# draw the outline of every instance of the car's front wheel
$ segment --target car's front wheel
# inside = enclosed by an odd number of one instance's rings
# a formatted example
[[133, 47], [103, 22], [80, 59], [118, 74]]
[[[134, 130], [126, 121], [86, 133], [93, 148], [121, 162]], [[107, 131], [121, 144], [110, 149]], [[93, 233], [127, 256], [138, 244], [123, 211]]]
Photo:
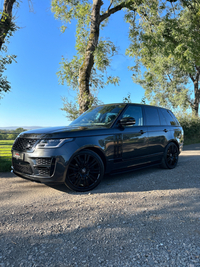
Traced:
[[74, 155], [69, 164], [67, 175], [65, 181], [65, 185], [72, 190], [82, 192], [91, 190], [97, 186], [101, 181], [104, 175], [104, 165], [100, 157], [94, 152], [90, 150], [83, 150]]
[[172, 142], [171, 142], [166, 146], [165, 150], [162, 160], [161, 167], [168, 169], [172, 169], [175, 168], [178, 162], [179, 153], [178, 148], [176, 144]]

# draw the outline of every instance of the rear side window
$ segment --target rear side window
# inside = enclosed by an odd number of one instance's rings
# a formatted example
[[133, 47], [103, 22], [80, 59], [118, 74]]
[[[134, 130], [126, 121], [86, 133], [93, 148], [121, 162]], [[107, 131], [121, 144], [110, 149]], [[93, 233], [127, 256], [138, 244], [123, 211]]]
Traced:
[[180, 126], [180, 123], [179, 122], [173, 113], [169, 110], [169, 112], [175, 122], [177, 126]]
[[161, 124], [164, 125], [177, 125], [177, 121], [174, 115], [172, 118], [172, 114], [169, 110], [163, 109], [159, 109], [160, 114], [161, 112], [161, 117], [162, 115], [165, 119], [165, 121], [161, 119]]
[[152, 125], [160, 125], [160, 122], [157, 108], [155, 107], [145, 107], [146, 123], [146, 125], [150, 126], [150, 125], [154, 126]]
[[158, 111], [160, 118], [161, 125], [170, 125], [166, 122], [168, 121], [166, 120], [164, 115], [161, 111], [160, 107], [158, 110]]

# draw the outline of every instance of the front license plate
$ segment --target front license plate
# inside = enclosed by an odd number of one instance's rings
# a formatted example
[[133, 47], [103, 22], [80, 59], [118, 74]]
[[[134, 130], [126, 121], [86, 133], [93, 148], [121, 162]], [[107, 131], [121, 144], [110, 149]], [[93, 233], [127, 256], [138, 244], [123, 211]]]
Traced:
[[16, 151], [13, 151], [13, 157], [19, 160], [23, 160], [24, 158], [24, 154]]

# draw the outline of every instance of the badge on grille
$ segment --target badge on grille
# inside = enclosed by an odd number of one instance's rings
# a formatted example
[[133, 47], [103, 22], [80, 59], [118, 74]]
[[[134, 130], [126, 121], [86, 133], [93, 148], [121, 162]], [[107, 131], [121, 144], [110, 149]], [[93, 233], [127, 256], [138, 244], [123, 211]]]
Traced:
[[20, 158], [20, 154], [19, 153], [15, 153], [15, 158], [19, 159]]

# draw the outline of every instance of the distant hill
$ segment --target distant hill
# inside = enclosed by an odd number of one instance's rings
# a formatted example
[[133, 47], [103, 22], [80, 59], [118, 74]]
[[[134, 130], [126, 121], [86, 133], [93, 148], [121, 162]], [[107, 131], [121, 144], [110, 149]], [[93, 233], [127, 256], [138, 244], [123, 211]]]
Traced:
[[0, 130], [16, 130], [18, 128], [22, 128], [27, 130], [31, 130], [40, 128], [44, 128], [45, 127], [37, 126], [12, 126], [8, 127], [0, 127]]

